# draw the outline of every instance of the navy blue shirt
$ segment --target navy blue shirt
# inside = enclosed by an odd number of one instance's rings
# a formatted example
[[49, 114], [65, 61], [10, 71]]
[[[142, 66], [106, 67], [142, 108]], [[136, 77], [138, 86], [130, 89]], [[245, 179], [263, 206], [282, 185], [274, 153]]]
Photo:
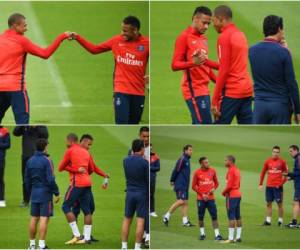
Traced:
[[174, 189], [175, 191], [180, 190], [187, 190], [189, 189], [190, 177], [190, 156], [183, 154], [182, 156], [177, 162], [172, 173], [170, 180], [170, 182], [174, 182]]
[[294, 166], [293, 173], [294, 185], [296, 189], [300, 189], [300, 153], [298, 153], [294, 158]]
[[150, 182], [151, 184], [155, 184], [156, 180], [156, 174], [159, 170], [160, 172], [160, 160], [158, 156], [154, 153], [150, 153]]
[[134, 155], [130, 155], [123, 160], [124, 174], [125, 172], [126, 182], [126, 190], [130, 192], [131, 191], [139, 191], [147, 193], [149, 188], [148, 189], [149, 173], [149, 165], [148, 161], [143, 158], [143, 156], [141, 156], [133, 154]]
[[294, 108], [294, 112], [299, 115], [300, 111], [299, 92], [297, 83], [295, 76], [291, 55], [288, 49], [284, 47], [276, 41], [271, 39], [267, 39], [262, 42], [256, 44], [249, 49], [249, 56], [254, 84], [254, 94], [256, 100], [279, 101], [287, 104], [291, 102]]
[[2, 127], [1, 129], [0, 127], [0, 159], [4, 159], [5, 158], [6, 150], [10, 148], [10, 136], [9, 132], [7, 128]]
[[52, 162], [44, 152], [36, 151], [34, 155], [29, 159], [26, 165], [25, 176], [25, 182], [26, 188], [31, 194], [31, 202], [37, 203], [51, 201], [53, 194], [59, 195], [58, 187], [55, 181], [53, 165]]

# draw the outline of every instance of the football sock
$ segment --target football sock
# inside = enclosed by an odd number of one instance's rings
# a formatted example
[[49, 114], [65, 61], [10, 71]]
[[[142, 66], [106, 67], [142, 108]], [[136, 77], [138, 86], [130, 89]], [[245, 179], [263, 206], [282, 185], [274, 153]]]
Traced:
[[188, 222], [188, 217], [184, 217], [182, 218], [183, 224], [189, 223]]
[[72, 230], [74, 236], [76, 237], [80, 237], [80, 234], [76, 221], [69, 223], [70, 226]]
[[91, 233], [92, 225], [84, 225], [84, 239], [85, 241], [89, 241], [91, 238]]
[[241, 239], [242, 227], [237, 227], [236, 239]]
[[271, 217], [266, 216], [268, 217], [266, 217], [266, 222], [271, 223]]
[[234, 228], [229, 228], [229, 234], [228, 238], [229, 240], [233, 240], [234, 238]]
[[205, 231], [204, 227], [200, 227], [200, 235], [205, 235]]
[[217, 227], [216, 229], [214, 229], [215, 236], [216, 238], [219, 234], [220, 235], [219, 229]]

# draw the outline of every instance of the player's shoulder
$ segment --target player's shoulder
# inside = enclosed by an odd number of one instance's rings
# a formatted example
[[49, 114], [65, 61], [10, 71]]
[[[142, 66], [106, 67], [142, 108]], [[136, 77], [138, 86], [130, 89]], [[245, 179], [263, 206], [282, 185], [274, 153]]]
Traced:
[[211, 172], [216, 173], [216, 169], [212, 166], [210, 166], [209, 169]]
[[140, 41], [143, 42], [149, 43], [149, 37], [145, 35], [140, 35]]
[[178, 36], [177, 35], [176, 41], [182, 40], [186, 40], [188, 37], [190, 33], [189, 28], [190, 27], [187, 28], [182, 31], [181, 32]]

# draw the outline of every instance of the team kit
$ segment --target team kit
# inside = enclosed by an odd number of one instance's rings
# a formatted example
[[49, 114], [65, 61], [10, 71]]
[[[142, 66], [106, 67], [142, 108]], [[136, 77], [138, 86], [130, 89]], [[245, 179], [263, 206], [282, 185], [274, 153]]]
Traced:
[[[168, 159], [159, 159], [160, 152], [155, 151], [151, 141], [151, 127], [156, 125], [151, 124], [151, 86], [165, 83], [155, 83], [155, 71], [150, 71], [151, 55], [150, 42], [151, 36], [141, 32], [145, 18], [133, 11], [123, 16], [117, 15], [120, 32], [102, 42], [94, 44], [93, 39], [74, 31], [61, 32], [48, 46], [37, 45], [26, 33], [34, 23], [27, 19], [27, 12], [13, 12], [6, 17], [7, 27], [0, 35], [0, 224], [9, 218], [13, 221], [22, 216], [22, 211], [12, 207], [11, 194], [18, 192], [11, 187], [20, 181], [22, 186], [22, 201], [18, 209], [28, 208], [26, 225], [20, 224], [23, 231], [27, 230], [27, 239], [10, 248], [49, 249], [54, 242], [51, 227], [61, 222], [59, 230], [68, 231], [71, 238], [64, 239], [63, 248], [101, 248], [102, 239], [94, 234], [95, 229], [105, 230], [99, 219], [111, 218], [113, 232], [105, 247], [125, 250], [132, 248], [136, 250], [149, 249], [156, 238], [151, 236], [151, 223], [159, 221], [167, 235], [163, 242], [172, 241], [172, 234], [167, 234], [168, 230], [174, 230], [176, 211], [180, 210], [182, 221], [178, 226], [185, 230], [198, 227], [199, 231], [195, 237], [199, 248], [203, 248], [201, 244], [210, 240], [218, 243], [220, 248], [243, 247], [244, 241], [243, 197], [248, 196], [241, 191], [242, 184], [247, 181], [239, 167], [239, 152], [226, 155], [224, 161], [225, 174], [210, 165], [210, 157], [203, 155], [199, 157], [197, 169], [192, 173], [191, 160], [193, 153], [193, 142], [202, 138], [182, 138], [187, 129], [177, 124], [159, 124], [165, 127], [178, 127], [183, 132], [168, 137], [177, 141], [184, 140], [182, 152], [174, 167]], [[297, 125], [300, 119], [300, 105], [299, 90], [292, 55], [285, 36], [284, 19], [278, 14], [266, 15], [261, 21], [264, 38], [252, 46], [248, 45], [247, 36], [235, 21], [235, 14], [230, 5], [216, 3], [214, 8], [195, 2], [195, 8], [191, 10], [191, 24], [176, 35], [170, 58], [166, 58], [170, 71], [182, 71], [180, 86], [184, 103], [175, 109], [188, 109], [190, 126], [205, 134], [207, 128], [221, 128], [230, 125], [253, 128], [258, 127], [263, 129], [270, 125], [286, 125], [273, 127], [278, 128], [278, 132], [292, 124]], [[27, 90], [27, 71], [32, 70], [32, 65], [28, 58], [32, 56], [47, 60], [64, 47], [65, 43], [77, 46], [85, 53], [95, 55], [112, 52], [113, 74], [110, 79], [111, 103], [104, 103], [98, 97], [99, 105], [110, 106], [114, 118], [108, 123], [100, 117], [95, 118], [95, 127], [102, 131], [101, 143], [101, 157], [112, 162], [113, 166], [103, 170], [97, 166], [95, 158], [100, 156], [91, 152], [100, 150], [100, 146], [92, 146], [96, 135], [88, 132], [92, 124], [80, 125], [72, 122], [55, 127], [52, 122], [32, 124], [29, 94]], [[300, 158], [299, 145], [292, 141], [285, 153], [294, 166], [288, 166], [287, 159], [283, 159], [280, 143], [272, 145], [269, 156], [261, 167], [257, 187], [265, 196], [265, 215], [260, 226], [270, 228], [275, 225], [282, 230], [299, 230], [298, 220], [300, 213]], [[105, 202], [108, 196], [114, 203], [109, 215], [96, 213], [101, 199], [93, 181], [97, 176], [103, 177], [101, 185]], [[218, 35], [215, 50], [218, 60], [212, 60], [208, 33], [211, 23]], [[173, 189], [175, 201], [162, 207], [161, 192], [169, 183]], [[190, 218], [190, 192], [196, 194], [197, 224]], [[286, 183], [293, 183], [293, 200], [284, 199]], [[228, 233], [224, 235], [219, 214], [223, 208], [226, 217]], [[21, 180], [15, 180], [11, 165], [21, 164]], [[212, 222], [213, 239], [207, 235], [208, 227], [204, 224], [208, 213]], [[59, 155], [62, 146], [57, 142], [65, 130], [63, 137], [65, 142], [63, 154]], [[158, 140], [160, 149], [172, 148], [171, 144]], [[271, 221], [275, 203], [278, 210], [277, 222]], [[179, 90], [176, 86], [168, 93], [162, 93], [161, 100]], [[220, 194], [226, 205], [221, 207], [216, 201]], [[287, 205], [289, 209], [290, 222], [284, 221]], [[162, 179], [159, 174], [166, 174], [168, 166], [174, 169]], [[13, 124], [4, 122], [13, 116]], [[49, 137], [49, 128], [57, 134]], [[69, 178], [62, 179], [62, 173], [67, 173]], [[151, 7], [150, 1], [138, 1], [137, 4], [145, 2]], [[53, 111], [45, 106], [45, 114]], [[80, 128], [86, 133], [73, 132]], [[130, 136], [133, 129], [137, 138]], [[9, 247], [0, 243], [0, 249]], [[108, 194], [107, 189], [112, 190], [114, 195]], [[173, 151], [168, 154], [174, 160]], [[54, 159], [59, 163], [55, 168]], [[83, 112], [85, 116], [89, 116], [89, 112]], [[54, 214], [54, 206], [59, 207]], [[21, 159], [15, 160], [20, 153]], [[167, 242], [162, 248], [168, 248]], [[148, 115], [145, 122], [142, 118]]]

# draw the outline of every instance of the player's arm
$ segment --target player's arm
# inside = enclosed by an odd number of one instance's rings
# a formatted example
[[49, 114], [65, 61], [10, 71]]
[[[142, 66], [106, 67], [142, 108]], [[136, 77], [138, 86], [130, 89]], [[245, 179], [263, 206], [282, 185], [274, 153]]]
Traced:
[[286, 162], [287, 161], [283, 161], [283, 165], [282, 178], [282, 185], [288, 181], [288, 178], [286, 177], [288, 174], [288, 166]]
[[39, 47], [39, 46], [33, 43], [28, 39], [26, 37], [22, 37], [20, 40], [25, 52], [44, 59], [48, 59], [57, 49], [60, 46], [61, 42], [67, 38], [68, 38], [68, 34], [66, 33], [61, 33], [53, 42], [53, 43], [46, 48]]
[[173, 170], [170, 180], [171, 183], [174, 183], [176, 179], [178, 174], [182, 169], [184, 165], [184, 159], [182, 156], [182, 158], [178, 160]]
[[70, 165], [71, 159], [70, 154], [70, 150], [67, 150], [64, 155], [63, 159], [60, 163], [58, 168], [59, 172], [61, 172], [67, 169], [65, 168], [67, 167]]
[[209, 77], [212, 82], [216, 83], [217, 76], [216, 76], [214, 72], [210, 67], [209, 72]]
[[95, 173], [100, 176], [104, 177], [105, 178], [109, 178], [109, 175], [107, 174], [96, 165], [93, 158], [91, 157], [90, 156], [89, 168], [89, 172], [91, 171]]
[[97, 45], [94, 44], [87, 40], [81, 36], [77, 34], [75, 36], [75, 40], [84, 48], [89, 52], [92, 54], [97, 54], [102, 53], [108, 51], [112, 49], [112, 45], [114, 40], [114, 38], [112, 38], [104, 42]]
[[160, 161], [158, 157], [151, 165], [150, 163], [150, 169], [152, 172], [156, 172], [160, 171]]
[[218, 178], [216, 172], [215, 170], [213, 178], [214, 186], [213, 191], [214, 191], [218, 188], [219, 184]]
[[295, 74], [291, 56], [290, 52], [287, 49], [285, 50], [286, 54], [284, 64], [284, 74], [285, 80], [289, 90], [289, 94], [292, 102], [293, 109], [295, 116], [296, 123], [299, 123], [300, 117], [300, 107], [299, 94], [299, 90], [297, 82], [295, 78]]
[[231, 190], [233, 185], [234, 177], [234, 173], [235, 172], [231, 171], [228, 173], [228, 177], [226, 186], [222, 193], [223, 196], [227, 196]]
[[55, 180], [54, 171], [54, 169], [52, 161], [48, 158], [47, 165], [46, 164], [47, 180], [48, 186], [49, 186], [51, 191], [55, 196], [59, 196], [59, 190]]
[[187, 45], [186, 42], [186, 36], [182, 35], [181, 35], [176, 39], [174, 51], [171, 68], [174, 71], [182, 70], [190, 68], [197, 66], [193, 61], [192, 58], [186, 58]]
[[192, 189], [196, 192], [198, 192], [198, 180], [197, 175], [195, 170], [192, 181]]
[[0, 139], [0, 149], [5, 150], [10, 148], [10, 135], [8, 132], [2, 139], [1, 141]]
[[266, 173], [268, 168], [268, 164], [266, 160], [263, 166], [262, 170], [260, 174], [259, 186], [260, 187], [258, 188], [262, 190], [263, 183], [265, 176]]
[[211, 60], [210, 59], [206, 59], [204, 65], [210, 67], [212, 69], [218, 70], [219, 68], [219, 63]]
[[230, 67], [230, 59], [231, 51], [230, 42], [229, 40], [227, 41], [220, 41], [219, 48], [219, 60], [220, 62], [219, 73], [216, 80], [216, 83], [212, 100], [212, 107], [219, 111], [220, 109], [220, 103], [222, 95], [222, 92], [224, 88], [226, 80], [227, 80], [228, 74]]

